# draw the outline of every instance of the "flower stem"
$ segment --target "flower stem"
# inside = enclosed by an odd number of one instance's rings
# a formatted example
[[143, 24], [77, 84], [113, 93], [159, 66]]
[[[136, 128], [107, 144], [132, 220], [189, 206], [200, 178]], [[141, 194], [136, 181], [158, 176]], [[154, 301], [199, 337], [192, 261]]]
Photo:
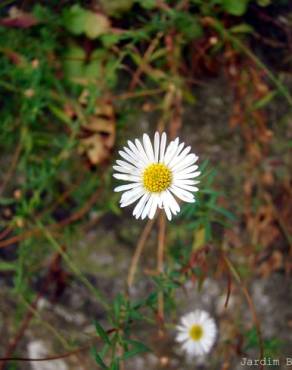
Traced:
[[[159, 274], [163, 274], [164, 251], [165, 247], [165, 237], [166, 229], [165, 214], [162, 212], [160, 212], [158, 221], [159, 223], [158, 241], [157, 260], [157, 270]], [[162, 323], [164, 320], [164, 301], [163, 292], [159, 292], [158, 297], [158, 318]]]
[[148, 220], [137, 243], [137, 245], [134, 254], [132, 258], [131, 264], [128, 275], [127, 281], [128, 289], [129, 289], [129, 291], [133, 284], [134, 278], [137, 268], [138, 263], [143, 250], [145, 244], [154, 224], [154, 219], [150, 220]]
[[[257, 334], [259, 343], [260, 356], [260, 360], [264, 358], [264, 347], [263, 342], [260, 325], [255, 306], [253, 301], [248, 290], [242, 280], [239, 274], [227, 255], [223, 254], [223, 257], [231, 273], [235, 278], [237, 282], [241, 288], [249, 306], [253, 319]], [[259, 369], [263, 369], [263, 365], [261, 365]]]

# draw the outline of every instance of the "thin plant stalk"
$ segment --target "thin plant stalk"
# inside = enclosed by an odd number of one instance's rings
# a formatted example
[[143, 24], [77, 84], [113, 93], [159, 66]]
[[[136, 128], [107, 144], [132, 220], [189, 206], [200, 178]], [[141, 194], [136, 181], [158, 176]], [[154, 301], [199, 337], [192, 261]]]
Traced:
[[[165, 216], [163, 212], [160, 212], [158, 221], [159, 221], [158, 239], [157, 260], [157, 270], [158, 274], [162, 274], [164, 270], [164, 259], [165, 245], [165, 241], [166, 225]], [[158, 317], [161, 322], [165, 321], [164, 320], [164, 299], [163, 292], [159, 292], [158, 297]]]
[[92, 292], [99, 302], [105, 309], [109, 309], [109, 306], [102, 294], [102, 293], [95, 288], [84, 275], [76, 266], [68, 255], [59, 244], [48, 230], [44, 228], [44, 226], [39, 222], [37, 222], [37, 223], [39, 227], [43, 232], [43, 233], [46, 238], [50, 243], [60, 254], [69, 267], [79, 278], [82, 282], [88, 289], [88, 290]]
[[[253, 317], [253, 319], [256, 329], [259, 342], [260, 356], [261, 360], [264, 356], [264, 349], [259, 320], [257, 314], [254, 304], [250, 295], [239, 274], [234, 266], [228, 257], [224, 254], [223, 257], [230, 271], [235, 278], [237, 282], [240, 286], [249, 306]], [[261, 364], [261, 369], [263, 369], [262, 365]]]
[[148, 221], [145, 226], [138, 241], [131, 263], [128, 275], [127, 282], [128, 290], [132, 287], [137, 268], [138, 263], [143, 250], [148, 237], [153, 227], [154, 223], [154, 219], [152, 220], [148, 220]]

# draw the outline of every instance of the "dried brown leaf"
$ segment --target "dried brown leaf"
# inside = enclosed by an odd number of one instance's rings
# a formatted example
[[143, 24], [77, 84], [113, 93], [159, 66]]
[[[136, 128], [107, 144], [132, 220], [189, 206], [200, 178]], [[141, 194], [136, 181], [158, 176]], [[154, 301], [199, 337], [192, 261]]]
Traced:
[[0, 24], [3, 26], [9, 27], [24, 28], [29, 28], [37, 24], [39, 22], [38, 21], [31, 13], [25, 12], [16, 7], [11, 7], [10, 11], [9, 12], [9, 16], [0, 20]]
[[96, 165], [104, 162], [110, 157], [112, 149], [114, 145], [116, 132], [114, 110], [112, 104], [103, 102], [103, 103], [97, 105], [96, 110], [96, 114], [88, 119], [88, 123], [83, 126], [83, 131], [88, 134], [80, 140], [80, 145], [79, 149], [81, 153], [86, 155], [89, 160], [91, 164]]

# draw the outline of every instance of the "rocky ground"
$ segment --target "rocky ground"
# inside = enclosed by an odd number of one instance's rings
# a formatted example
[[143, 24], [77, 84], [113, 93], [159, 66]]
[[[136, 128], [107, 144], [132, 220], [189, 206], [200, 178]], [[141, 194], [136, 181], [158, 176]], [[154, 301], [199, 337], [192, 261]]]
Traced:
[[[230, 334], [234, 323], [240, 322], [246, 331], [252, 328], [252, 318], [245, 299], [240, 288], [233, 286], [228, 307], [224, 308], [226, 281], [207, 279], [201, 291], [191, 284], [186, 285], [187, 295], [179, 291], [180, 315], [195, 308], [202, 308], [214, 315], [220, 328], [220, 332], [214, 351], [206, 357], [195, 360], [184, 358], [174, 340], [174, 332], [170, 331], [162, 341], [158, 339], [156, 332], [142, 332], [153, 352], [130, 360], [126, 365], [126, 370], [155, 370], [161, 368], [170, 370], [217, 369], [221, 368], [223, 362], [229, 360], [230, 366], [225, 369], [245, 369], [240, 365], [241, 357], [257, 358], [258, 354], [257, 349], [252, 348], [239, 356], [224, 354], [222, 344]], [[204, 160], [208, 158], [218, 173], [217, 186], [230, 196], [230, 208], [237, 210], [237, 199], [241, 199], [242, 173], [244, 169], [242, 161], [243, 147], [238, 130], [229, 128], [228, 121], [232, 99], [224, 77], [209, 80], [194, 91], [198, 103], [185, 109], [182, 136]], [[73, 241], [71, 254], [81, 271], [89, 277], [91, 282], [103, 290], [109, 297], [113, 297], [124, 288], [130, 260], [143, 224], [132, 219], [129, 211], [124, 211], [122, 219], [107, 215], [85, 235], [81, 235]], [[34, 318], [18, 348], [18, 353], [31, 358], [36, 358], [61, 352], [65, 349], [61, 345], [62, 337], [73, 343], [77, 339], [87, 341], [94, 332], [92, 318], [103, 321], [103, 310], [80, 282], [74, 279], [66, 288], [60, 300], [54, 304], [45, 297], [39, 301], [37, 309], [40, 320]], [[281, 365], [268, 368], [287, 369], [284, 358], [292, 356], [292, 290], [291, 279], [282, 271], [276, 271], [266, 278], [256, 278], [249, 282], [249, 290], [256, 307], [262, 330], [264, 339], [276, 338], [282, 343], [280, 357]], [[74, 356], [56, 361], [24, 363], [14, 369], [29, 370], [91, 370], [97, 367], [86, 352], [82, 352]], [[0, 314], [0, 333], [10, 333], [10, 322], [9, 315], [15, 304], [12, 298], [6, 299], [6, 282], [0, 282], [1, 309]], [[278, 121], [287, 114], [285, 105], [279, 98], [271, 109], [270, 123], [275, 129], [275, 143], [282, 142], [285, 129], [276, 127]], [[152, 236], [148, 242], [143, 261], [143, 267], [151, 267], [154, 263], [155, 236]], [[155, 124], [155, 118], [143, 115], [140, 122], [135, 125], [130, 136], [141, 131], [149, 131]], [[136, 287], [136, 295], [149, 290], [149, 286], [139, 275]], [[1, 334], [0, 347], [4, 348], [7, 344], [7, 337]], [[292, 124], [290, 116], [290, 129]]]

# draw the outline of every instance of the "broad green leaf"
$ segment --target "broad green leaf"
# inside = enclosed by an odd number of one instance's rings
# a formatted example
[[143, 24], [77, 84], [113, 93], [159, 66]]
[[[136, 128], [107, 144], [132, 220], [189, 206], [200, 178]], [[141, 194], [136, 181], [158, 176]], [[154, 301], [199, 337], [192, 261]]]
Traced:
[[112, 16], [119, 17], [124, 13], [130, 10], [134, 3], [134, 0], [98, 0], [101, 4], [103, 9], [108, 15]]
[[69, 31], [75, 35], [79, 35], [85, 33], [90, 39], [94, 39], [103, 34], [108, 32], [110, 26], [108, 18], [105, 15], [87, 10], [81, 7], [77, 3], [68, 9], [64, 11], [63, 18], [63, 23], [65, 27]]
[[110, 26], [108, 18], [102, 14], [95, 13], [91, 12], [88, 11], [86, 15], [85, 22], [84, 31], [87, 36], [91, 39], [94, 39], [103, 34], [107, 33], [109, 30]]
[[138, 0], [138, 2], [141, 6], [142, 7], [149, 10], [154, 9], [157, 5], [157, 4], [156, 0]]
[[65, 10], [63, 14], [63, 23], [66, 29], [72, 33], [76, 35], [80, 35], [84, 32], [86, 20], [87, 12], [86, 10], [82, 8], [77, 4], [76, 4]]
[[222, 3], [223, 7], [226, 12], [235, 16], [242, 16], [247, 10], [249, 0], [223, 0]]
[[84, 70], [83, 69], [85, 58], [85, 53], [83, 49], [77, 46], [72, 46], [67, 49], [67, 50], [64, 55], [63, 60], [63, 65], [65, 76], [68, 79], [77, 78], [83, 75]]
[[121, 37], [119, 34], [109, 33], [101, 36], [101, 40], [103, 44], [106, 48], [108, 48], [116, 44], [120, 41]]
[[172, 14], [174, 25], [181, 33], [185, 35], [188, 40], [190, 40], [198, 38], [202, 36], [203, 34], [203, 30], [201, 25], [196, 17], [188, 13], [184, 12], [179, 12], [177, 11]]
[[106, 51], [103, 49], [98, 49], [93, 52], [90, 57], [90, 61], [86, 61], [85, 51], [77, 46], [72, 45], [65, 53], [63, 59], [64, 73], [66, 78], [76, 83], [85, 84], [93, 81], [101, 77], [102, 69], [102, 63], [106, 57]]

